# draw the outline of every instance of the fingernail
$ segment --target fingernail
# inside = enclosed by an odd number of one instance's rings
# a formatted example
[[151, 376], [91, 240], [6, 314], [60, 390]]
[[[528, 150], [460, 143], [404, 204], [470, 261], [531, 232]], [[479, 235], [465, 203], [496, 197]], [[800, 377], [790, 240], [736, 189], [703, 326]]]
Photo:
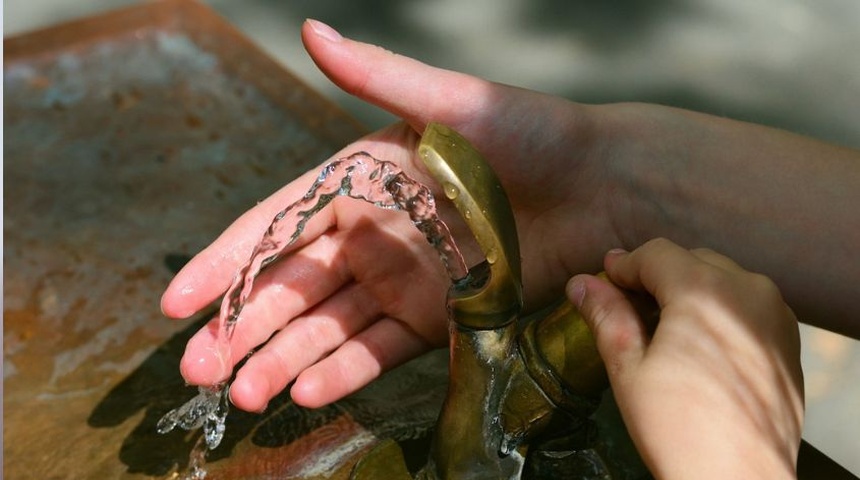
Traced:
[[567, 295], [569, 299], [577, 308], [581, 308], [586, 292], [585, 282], [581, 278], [575, 277], [569, 282], [567, 289]]
[[306, 21], [317, 35], [329, 41], [334, 42], [339, 42], [343, 38], [338, 32], [328, 25], [324, 23], [317, 20], [311, 19], [307, 19]]
[[622, 248], [613, 248], [606, 253], [606, 256], [616, 256], [623, 255], [629, 253], [628, 251]]
[[227, 398], [230, 404], [234, 405], [235, 407], [235, 402], [233, 401], [232, 394], [231, 385], [229, 384], [228, 383], [226, 387], [227, 389]]

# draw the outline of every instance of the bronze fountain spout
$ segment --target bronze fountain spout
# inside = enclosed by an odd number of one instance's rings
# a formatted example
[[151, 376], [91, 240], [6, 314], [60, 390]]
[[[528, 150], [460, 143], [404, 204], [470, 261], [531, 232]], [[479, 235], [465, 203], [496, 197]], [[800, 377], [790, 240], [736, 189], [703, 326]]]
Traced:
[[[496, 174], [466, 139], [449, 127], [433, 123], [427, 126], [418, 148], [418, 155], [467, 223], [486, 259], [469, 270], [468, 280], [452, 286], [448, 295], [450, 356], [448, 393], [436, 425], [428, 465], [419, 473], [418, 478], [455, 480], [478, 479], [522, 479], [530, 448], [544, 441], [568, 437], [594, 412], [607, 385], [605, 371], [588, 328], [573, 306], [564, 300], [550, 313], [521, 319], [523, 303], [520, 258], [516, 224], [508, 199]], [[384, 442], [356, 464], [352, 478], [357, 480], [375, 478], [412, 478], [404, 467], [396, 443]]]

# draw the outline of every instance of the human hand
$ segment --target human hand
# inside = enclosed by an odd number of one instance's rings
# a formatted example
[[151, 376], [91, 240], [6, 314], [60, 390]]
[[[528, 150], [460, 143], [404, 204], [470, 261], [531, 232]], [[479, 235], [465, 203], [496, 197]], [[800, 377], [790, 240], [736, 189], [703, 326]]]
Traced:
[[[803, 382], [799, 357], [800, 345], [797, 321], [771, 280], [746, 271], [728, 258], [706, 249], [686, 250], [664, 239], [651, 241], [630, 253], [614, 250], [605, 255], [605, 268], [610, 282], [586, 274], [573, 277], [566, 288], [570, 300], [579, 307], [592, 332], [605, 363], [616, 400], [635, 445], [656, 478], [794, 478], [803, 418]], [[654, 296], [660, 307], [660, 319], [652, 335], [626, 296], [623, 290], [644, 291]]]
[[[228, 376], [231, 368], [251, 350], [275, 335], [241, 367], [231, 387], [231, 400], [241, 409], [257, 411], [295, 379], [291, 392], [295, 402], [307, 406], [322, 406], [358, 389], [386, 370], [433, 347], [444, 346], [447, 338], [445, 299], [448, 283], [437, 257], [404, 216], [345, 199], [338, 199], [312, 220], [291, 252], [262, 273], [233, 333], [230, 358], [221, 359], [215, 346], [218, 324], [215, 320], [190, 340], [181, 364], [182, 375], [192, 384], [211, 384]], [[430, 119], [445, 123], [467, 135], [486, 156], [493, 159], [517, 213], [524, 249], [529, 261], [525, 274], [532, 304], [552, 283], [557, 296], [569, 275], [546, 248], [563, 239], [556, 221], [566, 214], [591, 207], [589, 185], [580, 185], [573, 173], [579, 152], [575, 145], [587, 143], [588, 121], [583, 107], [528, 91], [490, 83], [470, 76], [433, 68], [375, 47], [345, 39], [331, 40], [315, 32], [322, 27], [309, 22], [302, 31], [307, 48], [320, 67], [342, 87], [389, 109], [407, 120], [347, 146], [336, 157], [362, 150], [398, 164], [413, 178], [432, 184], [414, 155], [419, 133]], [[303, 195], [318, 172], [313, 171], [291, 183], [242, 216], [176, 276], [162, 297], [162, 310], [170, 317], [186, 318], [221, 295], [276, 213]], [[446, 218], [470, 264], [478, 261], [477, 249], [467, 247], [471, 235], [455, 213]], [[570, 224], [570, 230], [594, 231], [593, 224]]]
[[[346, 39], [321, 24], [310, 21], [303, 26], [303, 41], [314, 62], [341, 88], [405, 120], [343, 148], [337, 158], [361, 150], [398, 164], [407, 174], [424, 183], [433, 183], [413, 153], [420, 134], [429, 121], [444, 123], [464, 135], [494, 168], [507, 192], [518, 224], [526, 310], [544, 307], [559, 297], [572, 274], [599, 270], [604, 252], [615, 246], [635, 247], [651, 237], [670, 236], [689, 244], [710, 244], [768, 273], [792, 294], [793, 306], [830, 305], [837, 320], [849, 311], [846, 289], [859, 271], [838, 258], [858, 230], [848, 207], [857, 201], [825, 197], [860, 192], [860, 188], [810, 188], [831, 183], [827, 174], [850, 180], [850, 155], [783, 132], [670, 108], [638, 104], [589, 106], [432, 67], [374, 46]], [[277, 332], [270, 345], [257, 352], [238, 373], [231, 389], [232, 400], [240, 409], [259, 410], [291, 381], [294, 400], [304, 406], [322, 406], [362, 387], [383, 371], [445, 342], [446, 332], [444, 294], [448, 285], [435, 257], [408, 222], [394, 219], [390, 213], [348, 201], [335, 201], [310, 224], [289, 256], [266, 270], [234, 333], [232, 358], [220, 360], [213, 352], [214, 322], [190, 341], [180, 369], [192, 384], [210, 384], [221, 379], [250, 350]], [[297, 179], [246, 213], [179, 273], [164, 293], [161, 309], [170, 317], [186, 318], [221, 295], [277, 211], [303, 195], [317, 171]], [[481, 259], [470, 232], [440, 191], [435, 191], [442, 214], [470, 266]], [[815, 228], [815, 242], [809, 241], [807, 218], [823, 219], [810, 210], [815, 204], [829, 205], [828, 228]], [[809, 275], [797, 276], [784, 259], [791, 258]], [[824, 167], [808, 159], [835, 159], [840, 163]], [[808, 190], [779, 189], [782, 184], [811, 186]], [[774, 172], [802, 177], [773, 180]], [[780, 232], [779, 249], [773, 248], [773, 232]], [[361, 292], [351, 303], [346, 300], [355, 288]], [[807, 253], [810, 243], [827, 246]], [[396, 296], [381, 286], [395, 285]], [[836, 229], [838, 235], [818, 235]]]

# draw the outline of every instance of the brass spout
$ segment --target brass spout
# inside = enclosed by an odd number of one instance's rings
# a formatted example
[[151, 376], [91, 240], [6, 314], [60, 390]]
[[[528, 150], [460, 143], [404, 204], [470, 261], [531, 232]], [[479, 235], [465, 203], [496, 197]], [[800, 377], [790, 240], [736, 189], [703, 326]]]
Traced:
[[419, 156], [468, 224], [487, 260], [469, 270], [469, 281], [452, 286], [448, 296], [450, 335], [449, 385], [448, 394], [437, 424], [430, 459], [430, 469], [438, 479], [518, 479], [522, 471], [525, 458], [517, 452], [499, 453], [505, 436], [497, 416], [509, 378], [509, 362], [515, 354], [516, 320], [522, 307], [522, 294], [519, 249], [515, 220], [506, 195], [495, 173], [465, 138], [446, 126], [432, 123], [427, 126], [418, 148]]
[[567, 427], [590, 415], [597, 407], [600, 393], [606, 386], [604, 369], [589, 330], [573, 306], [565, 302], [551, 314], [531, 321], [523, 332], [518, 332], [517, 320], [523, 305], [519, 248], [515, 220], [507, 197], [498, 178], [479, 153], [458, 133], [443, 125], [429, 124], [418, 148], [419, 156], [464, 218], [486, 257], [486, 261], [469, 270], [470, 283], [453, 286], [449, 293], [450, 337], [450, 369], [449, 392], [438, 421], [431, 459], [436, 475], [443, 479], [520, 478], [527, 450], [521, 446], [544, 433], [556, 417]]
[[470, 228], [486, 258], [486, 266], [472, 268], [472, 281], [468, 286], [452, 291], [449, 297], [450, 306], [458, 312], [456, 318], [459, 324], [478, 329], [501, 327], [514, 319], [522, 307], [521, 269], [516, 224], [508, 199], [495, 173], [465, 138], [450, 128], [437, 123], [431, 123], [426, 128], [418, 148], [418, 155], [444, 190], [445, 194], [454, 204]]
[[[501, 479], [520, 479], [524, 471], [530, 441], [547, 439], [547, 432], [569, 436], [572, 425], [580, 425], [595, 409], [606, 383], [604, 370], [589, 330], [575, 308], [567, 302], [549, 315], [544, 315], [518, 322], [523, 305], [521, 266], [516, 224], [508, 199], [496, 174], [466, 139], [449, 127], [431, 122], [427, 127], [418, 148], [418, 154], [466, 222], [487, 260], [469, 269], [467, 280], [451, 286], [448, 296], [450, 353], [448, 393], [436, 425], [429, 461], [420, 478], [454, 480]], [[358, 480], [374, 477], [381, 465], [394, 462], [398, 454], [396, 446], [389, 443], [380, 446], [357, 465], [352, 478]], [[392, 471], [386, 474], [392, 478], [407, 478], [401, 468], [397, 477]]]

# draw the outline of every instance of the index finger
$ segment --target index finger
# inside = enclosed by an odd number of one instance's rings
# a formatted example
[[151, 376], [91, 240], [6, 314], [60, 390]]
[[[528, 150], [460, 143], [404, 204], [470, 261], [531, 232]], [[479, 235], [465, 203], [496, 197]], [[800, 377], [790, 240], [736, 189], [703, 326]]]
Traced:
[[711, 264], [703, 260], [692, 252], [664, 238], [652, 239], [630, 253], [619, 251], [612, 251], [607, 254], [604, 265], [608, 276], [615, 284], [623, 288], [639, 291], [648, 291], [663, 308], [668, 299], [687, 286], [693, 276], [701, 275], [703, 266], [713, 268]]
[[[206, 306], [227, 290], [238, 268], [249, 260], [251, 253], [277, 214], [295, 201], [302, 198], [319, 174], [319, 168], [315, 168], [290, 183], [255, 206], [237, 219], [211, 244], [189, 261], [172, 280], [162, 296], [161, 307], [164, 314], [174, 318], [187, 318]], [[372, 134], [346, 147], [331, 158], [340, 158], [359, 151], [369, 151], [374, 157], [386, 160], [400, 160], [411, 156], [411, 143], [415, 134], [409, 127], [402, 124], [396, 124], [391, 127]], [[312, 221], [307, 224], [298, 241], [289, 248], [293, 250], [311, 242], [340, 221], [334, 204], [317, 213]]]
[[[309, 172], [283, 188], [239, 217], [212, 243], [192, 258], [177, 274], [171, 281], [161, 298], [161, 307], [164, 314], [173, 318], [185, 318], [191, 316], [214, 300], [228, 288], [238, 268], [249, 260], [251, 253], [278, 212], [294, 199], [300, 198], [313, 180], [314, 172]], [[333, 223], [333, 214], [329, 211], [322, 211], [302, 237], [306, 242], [324, 232]]]

